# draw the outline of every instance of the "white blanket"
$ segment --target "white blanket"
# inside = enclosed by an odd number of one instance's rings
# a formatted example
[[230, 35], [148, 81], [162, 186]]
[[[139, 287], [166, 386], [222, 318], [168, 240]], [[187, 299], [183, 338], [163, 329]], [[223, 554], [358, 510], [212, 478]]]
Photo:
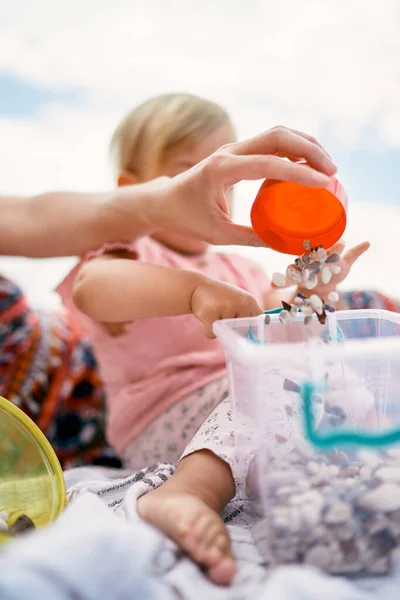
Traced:
[[[185, 600], [241, 600], [251, 599], [282, 600], [371, 600], [378, 595], [386, 600], [397, 600], [400, 587], [400, 559], [392, 576], [354, 581], [328, 576], [310, 567], [284, 567], [272, 570], [267, 568], [257, 551], [252, 537], [251, 530], [253, 523], [242, 500], [235, 498], [227, 508], [224, 515], [232, 540], [234, 552], [238, 560], [239, 570], [233, 586], [229, 588], [222, 588], [212, 585], [192, 562], [172, 543], [150, 528], [146, 529], [150, 535], [155, 535], [158, 540], [157, 548], [148, 554], [153, 569], [174, 592], [177, 598]], [[136, 500], [138, 496], [158, 486], [173, 473], [173, 467], [169, 465], [160, 465], [139, 472], [133, 475], [119, 471], [109, 471], [98, 468], [88, 468], [71, 470], [65, 474], [70, 499], [78, 498], [83, 493], [89, 491], [96, 495], [118, 516], [132, 523], [138, 522], [136, 511]]]

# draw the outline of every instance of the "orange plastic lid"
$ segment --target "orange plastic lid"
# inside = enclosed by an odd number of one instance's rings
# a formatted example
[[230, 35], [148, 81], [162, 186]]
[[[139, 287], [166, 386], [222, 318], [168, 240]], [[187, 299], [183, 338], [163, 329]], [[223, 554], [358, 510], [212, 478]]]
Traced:
[[267, 246], [279, 252], [292, 255], [300, 255], [304, 253], [303, 240], [310, 240], [312, 247], [321, 246], [327, 249], [333, 246], [341, 237], [345, 229], [347, 220], [347, 195], [341, 183], [334, 176], [328, 189], [314, 188], [291, 182], [281, 182], [265, 180], [260, 189], [252, 206], [251, 215], [252, 226], [259, 237]]

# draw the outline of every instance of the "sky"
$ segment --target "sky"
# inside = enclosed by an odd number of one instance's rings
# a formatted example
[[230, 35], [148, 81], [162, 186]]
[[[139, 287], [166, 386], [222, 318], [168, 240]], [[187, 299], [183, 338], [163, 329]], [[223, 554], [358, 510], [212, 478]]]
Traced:
[[[375, 287], [400, 296], [400, 279], [397, 275], [397, 239], [400, 229], [400, 2], [396, 0], [368, 0], [234, 0], [72, 0], [14, 0], [0, 5], [0, 193], [31, 194], [55, 189], [104, 190], [114, 185], [108, 158], [108, 142], [116, 125], [127, 110], [154, 94], [176, 91], [191, 92], [219, 101], [230, 113], [241, 139], [281, 123], [316, 135], [334, 158], [349, 196], [350, 207], [345, 238], [349, 245], [368, 239], [373, 243], [370, 251], [353, 269], [345, 287]], [[0, 270], [14, 276], [39, 303], [47, 299], [47, 293], [69, 267], [72, 261], [31, 261], [1, 258]], [[239, 185], [234, 219], [248, 224], [250, 209], [260, 182]], [[287, 257], [263, 249], [242, 250], [272, 273], [288, 263]]]

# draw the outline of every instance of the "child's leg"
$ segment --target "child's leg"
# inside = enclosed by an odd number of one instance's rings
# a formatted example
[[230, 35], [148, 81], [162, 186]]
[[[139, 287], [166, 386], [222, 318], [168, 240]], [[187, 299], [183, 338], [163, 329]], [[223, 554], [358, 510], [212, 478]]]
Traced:
[[235, 486], [231, 468], [228, 463], [220, 457], [218, 447], [229, 456], [233, 454], [233, 438], [228, 417], [230, 402], [228, 397], [212, 414], [197, 433], [180, 462], [174, 475], [162, 486], [140, 498], [138, 502], [138, 512], [142, 518], [159, 528], [187, 551], [195, 561], [204, 566], [211, 580], [219, 584], [230, 584], [235, 572], [235, 563], [231, 552], [228, 532], [219, 514], [235, 493]]

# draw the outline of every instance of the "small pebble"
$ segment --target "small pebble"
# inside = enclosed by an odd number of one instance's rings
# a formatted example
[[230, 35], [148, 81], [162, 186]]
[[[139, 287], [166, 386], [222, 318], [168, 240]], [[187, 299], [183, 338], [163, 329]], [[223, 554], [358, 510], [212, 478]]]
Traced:
[[391, 512], [400, 509], [400, 487], [392, 483], [383, 483], [383, 484], [367, 493], [359, 499], [358, 504], [361, 508], [374, 511]]
[[307, 268], [310, 273], [313, 274], [317, 275], [321, 272], [322, 266], [320, 262], [315, 262], [317, 261], [310, 263]]
[[326, 570], [328, 570], [332, 560], [331, 551], [325, 546], [315, 546], [305, 554], [304, 563]]
[[335, 310], [332, 306], [328, 305], [325, 305], [324, 308], [326, 311], [331, 313], [335, 312]]
[[332, 272], [330, 268], [325, 266], [322, 268], [321, 275], [321, 282], [326, 285], [327, 283], [328, 285], [332, 277]]
[[300, 309], [304, 304], [304, 300], [302, 298], [298, 297], [296, 297], [294, 301], [295, 306], [299, 307]]
[[375, 473], [375, 477], [376, 477], [382, 481], [400, 483], [400, 467], [395, 467], [388, 466], [379, 468]]
[[306, 472], [312, 475], [318, 474], [320, 470], [320, 466], [317, 462], [313, 461], [311, 461], [307, 463], [306, 468]]
[[353, 511], [352, 507], [348, 504], [343, 502], [338, 502], [327, 511], [324, 518], [325, 522], [328, 524], [336, 525], [345, 523], [352, 517]]
[[330, 291], [328, 295], [328, 300], [334, 304], [338, 302], [339, 300], [339, 294], [335, 291]]
[[276, 286], [281, 287], [286, 287], [287, 283], [286, 281], [286, 277], [283, 274], [279, 273], [274, 273], [272, 279], [273, 282]]
[[304, 264], [305, 265], [309, 265], [311, 261], [310, 256], [309, 254], [303, 254], [301, 258], [301, 259]]
[[304, 267], [304, 263], [300, 257], [297, 257], [294, 262], [295, 266], [299, 269], [302, 269]]
[[304, 305], [302, 309], [302, 313], [303, 313], [305, 317], [310, 316], [312, 316], [314, 312], [312, 307], [307, 305]]
[[302, 271], [298, 269], [295, 265], [289, 265], [287, 268], [286, 272], [286, 276], [287, 280], [296, 284], [300, 284], [302, 281]]
[[312, 247], [312, 244], [310, 240], [307, 239], [303, 241], [303, 246], [307, 251], [311, 251]]
[[305, 316], [304, 321], [304, 325], [308, 325], [312, 322], [313, 318], [311, 314], [310, 316]]
[[279, 314], [279, 319], [282, 324], [286, 323], [291, 320], [290, 313], [286, 310], [282, 310]]
[[318, 315], [323, 313], [323, 303], [320, 297], [314, 294], [310, 298], [310, 302], [312, 307]]
[[267, 325], [269, 325], [271, 321], [271, 316], [268, 314], [266, 314], [264, 318], [264, 323]]
[[335, 263], [340, 262], [341, 258], [340, 254], [336, 253], [333, 253], [326, 258], [325, 264], [331, 264]]
[[369, 570], [371, 574], [379, 575], [383, 575], [389, 573], [392, 567], [391, 560], [390, 556], [385, 556], [381, 558], [373, 561], [374, 562], [370, 565]]
[[330, 268], [332, 274], [336, 275], [340, 274], [341, 270], [342, 270], [340, 266], [335, 265], [331, 265]]
[[400, 464], [400, 448], [389, 448], [385, 453], [387, 457], [394, 460], [399, 462]]
[[301, 387], [295, 382], [286, 378], [284, 381], [283, 385], [283, 389], [287, 391], [298, 393], [302, 392], [301, 391]]
[[369, 534], [372, 535], [379, 533], [387, 528], [389, 524], [388, 519], [383, 515], [378, 513], [374, 515], [370, 519], [366, 524], [366, 528]]
[[317, 255], [320, 262], [323, 263], [325, 262], [327, 258], [327, 254], [324, 248], [323, 247], [319, 247], [317, 251]]
[[28, 516], [23, 514], [19, 517], [9, 529], [8, 531], [9, 535], [13, 536], [35, 528], [35, 526], [33, 522]]
[[317, 286], [318, 282], [318, 278], [317, 275], [313, 274], [310, 274], [310, 275], [306, 281], [304, 283], [305, 288], [309, 290], [313, 289]]

